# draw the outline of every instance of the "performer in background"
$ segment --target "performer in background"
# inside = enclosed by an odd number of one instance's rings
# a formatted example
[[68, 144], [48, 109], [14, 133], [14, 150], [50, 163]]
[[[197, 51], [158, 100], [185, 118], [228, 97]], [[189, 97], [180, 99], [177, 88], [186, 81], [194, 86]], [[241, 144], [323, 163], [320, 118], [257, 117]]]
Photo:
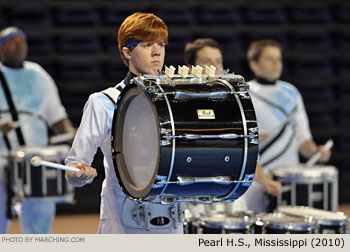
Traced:
[[205, 69], [205, 66], [209, 66], [213, 65], [216, 69], [216, 74], [220, 74], [223, 69], [223, 50], [221, 46], [218, 42], [213, 39], [209, 38], [199, 38], [191, 42], [186, 44], [184, 52], [185, 64], [189, 67], [198, 65]]
[[[106, 177], [102, 185], [99, 233], [183, 233], [182, 220], [181, 216], [170, 216], [170, 208], [180, 204], [176, 203], [171, 205], [151, 204], [139, 204], [126, 197], [117, 181], [112, 159], [111, 144], [111, 130], [115, 105], [108, 96], [100, 92], [91, 95], [86, 103], [80, 126], [78, 130], [71, 149], [66, 160], [66, 164], [80, 169], [78, 173], [66, 172], [66, 177], [69, 182], [78, 187], [91, 183], [96, 175], [96, 170], [90, 166], [96, 151], [100, 147], [104, 155], [104, 165]], [[141, 13], [137, 12], [126, 18], [119, 28], [118, 37], [118, 45], [121, 56], [129, 71], [125, 78], [116, 87], [116, 92], [121, 90], [130, 83], [131, 78], [144, 74], [156, 74], [162, 69], [165, 55], [165, 46], [168, 41], [168, 28], [160, 18], [150, 13]], [[151, 226], [143, 220], [138, 224], [135, 218], [137, 214], [141, 212], [144, 217], [146, 213], [146, 208], [154, 220]], [[164, 223], [166, 219], [171, 220], [171, 225]]]
[[[75, 131], [60, 100], [57, 89], [53, 80], [49, 75], [41, 66], [36, 63], [25, 60], [27, 56], [28, 49], [25, 32], [15, 27], [8, 27], [0, 32], [0, 73], [1, 77], [0, 86], [0, 192], [0, 233], [8, 233], [9, 220], [6, 217], [6, 208], [5, 177], [4, 168], [7, 164], [7, 158], [10, 150], [22, 146], [44, 146], [48, 144], [47, 123], [55, 134], [67, 133]], [[22, 203], [19, 213], [20, 224], [23, 233], [51, 233], [51, 227], [55, 214], [55, 201], [46, 199], [38, 199], [30, 198]], [[20, 111], [26, 111], [33, 114], [39, 115], [28, 122], [28, 120], [15, 129], [15, 125], [14, 121], [20, 121], [31, 115], [18, 113]]]
[[[209, 66], [212, 65], [216, 67], [216, 74], [220, 74], [223, 69], [223, 51], [221, 46], [218, 42], [213, 39], [209, 38], [199, 38], [190, 43], [187, 44], [184, 51], [185, 59], [185, 64], [189, 67], [198, 65], [205, 69], [205, 66]], [[274, 195], [278, 195], [278, 190], [281, 188], [281, 184], [279, 182], [271, 180], [263, 171], [259, 163], [257, 164], [255, 180], [259, 182], [262, 187], [261, 189], [270, 193]], [[245, 198], [241, 197], [232, 204], [227, 205], [231, 211], [238, 211], [247, 210], [247, 203]], [[195, 207], [198, 208], [197, 204], [190, 203], [186, 205], [196, 211], [193, 206], [197, 206]]]
[[[278, 42], [271, 40], [259, 40], [251, 43], [247, 53], [247, 57], [250, 68], [255, 73], [255, 79], [249, 82], [252, 99], [258, 121], [261, 139], [260, 150], [260, 162], [266, 174], [271, 169], [299, 163], [299, 153], [304, 157], [308, 158], [318, 152], [322, 153], [320, 160], [322, 162], [328, 161], [332, 153], [322, 146], [317, 146], [312, 137], [302, 97], [296, 87], [287, 82], [280, 80], [283, 65], [282, 60], [282, 49]], [[253, 183], [244, 196], [247, 200], [248, 208], [258, 212], [264, 212], [264, 207], [263, 196], [261, 186], [257, 183]]]

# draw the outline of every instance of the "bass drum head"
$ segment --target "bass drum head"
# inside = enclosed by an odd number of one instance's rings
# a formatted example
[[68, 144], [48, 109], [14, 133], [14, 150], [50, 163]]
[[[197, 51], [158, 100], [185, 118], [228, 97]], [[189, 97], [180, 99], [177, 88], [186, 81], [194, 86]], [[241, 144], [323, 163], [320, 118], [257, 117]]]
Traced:
[[158, 117], [155, 107], [150, 98], [141, 88], [133, 87], [126, 91], [121, 100], [115, 113], [113, 120], [113, 130], [112, 134], [114, 139], [112, 145], [116, 153], [114, 160], [115, 171], [121, 186], [125, 193], [132, 198], [137, 199], [141, 199], [148, 195], [151, 190], [158, 170], [160, 151]]

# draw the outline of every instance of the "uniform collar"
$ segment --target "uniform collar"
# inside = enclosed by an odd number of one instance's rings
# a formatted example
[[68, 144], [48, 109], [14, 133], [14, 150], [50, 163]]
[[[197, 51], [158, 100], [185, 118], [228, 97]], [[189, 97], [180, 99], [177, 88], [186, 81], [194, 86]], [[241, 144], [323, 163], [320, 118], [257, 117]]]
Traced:
[[276, 81], [270, 81], [264, 78], [260, 77], [256, 77], [255, 79], [257, 83], [258, 82], [259, 84], [266, 85], [275, 85], [276, 83]]
[[134, 79], [132, 78], [137, 77], [137, 75], [136, 75], [130, 71], [129, 71], [124, 79], [124, 84], [126, 85], [130, 83], [131, 79]]

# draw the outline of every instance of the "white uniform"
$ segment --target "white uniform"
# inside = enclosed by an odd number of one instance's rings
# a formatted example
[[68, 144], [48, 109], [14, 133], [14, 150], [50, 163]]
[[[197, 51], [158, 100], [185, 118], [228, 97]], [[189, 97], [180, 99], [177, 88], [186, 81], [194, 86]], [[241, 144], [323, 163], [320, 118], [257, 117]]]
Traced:
[[[75, 163], [84, 163], [90, 166], [93, 160], [94, 155], [99, 147], [104, 155], [105, 180], [103, 181], [101, 197], [99, 233], [183, 233], [183, 227], [181, 222], [174, 228], [175, 225], [171, 222], [167, 225], [159, 226], [151, 225], [150, 231], [146, 231], [145, 222], [137, 223], [135, 218], [132, 217], [132, 212], [137, 208], [138, 204], [126, 197], [121, 189], [117, 179], [113, 164], [111, 146], [111, 137], [112, 121], [115, 108], [114, 104], [107, 96], [102, 93], [93, 93], [89, 98], [85, 106], [81, 122], [73, 143], [72, 148], [67, 157], [66, 164]], [[172, 205], [146, 204], [150, 210], [152, 218], [160, 216], [168, 216]], [[123, 81], [117, 85], [124, 88]]]
[[[258, 83], [255, 79], [247, 83], [250, 85], [251, 95], [257, 119], [258, 126], [260, 131], [269, 131], [273, 130], [272, 134], [277, 138], [265, 151], [264, 149], [268, 144], [270, 138], [259, 146], [260, 152], [263, 151], [260, 155], [259, 160], [263, 167], [264, 172], [267, 174], [272, 169], [288, 165], [299, 164], [299, 147], [307, 140], [313, 139], [310, 132], [309, 124], [302, 97], [296, 87], [289, 83], [279, 80], [273, 85], [266, 85]], [[248, 209], [258, 212], [264, 212], [264, 203], [263, 190], [260, 184], [254, 181], [252, 185], [244, 195], [243, 198], [247, 201]], [[293, 113], [286, 127], [278, 129], [274, 128], [284, 122], [291, 113]]]
[[[66, 112], [60, 101], [57, 89], [53, 80], [45, 70], [36, 63], [25, 61], [22, 68], [14, 69], [0, 64], [0, 68], [6, 79], [17, 111], [25, 111], [39, 114], [46, 122], [50, 126], [68, 117]], [[46, 200], [38, 200], [30, 199], [23, 204], [20, 218], [21, 228], [24, 233], [51, 233], [51, 224], [53, 220], [55, 212], [55, 202]], [[42, 119], [36, 118], [29, 121], [25, 119], [31, 116], [27, 114], [19, 113], [19, 120], [25, 121], [21, 126], [25, 142], [27, 146], [44, 146], [48, 144], [47, 126]], [[4, 185], [5, 181], [4, 168], [7, 162], [8, 150], [3, 139], [3, 133], [0, 131], [0, 233], [7, 233], [8, 221], [5, 216], [5, 194]], [[9, 109], [7, 101], [2, 85], [0, 85], [0, 110], [5, 111]], [[19, 143], [14, 130], [7, 134], [8, 135], [12, 148], [18, 147]], [[1, 118], [12, 121], [11, 113], [1, 113]]]

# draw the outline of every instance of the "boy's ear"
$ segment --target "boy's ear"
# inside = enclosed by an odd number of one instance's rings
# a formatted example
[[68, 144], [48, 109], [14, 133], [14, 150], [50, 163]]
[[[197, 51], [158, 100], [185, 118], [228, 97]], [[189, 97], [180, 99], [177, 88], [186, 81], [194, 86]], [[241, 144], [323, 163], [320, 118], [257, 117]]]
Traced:
[[129, 60], [131, 60], [132, 56], [131, 58], [131, 53], [129, 48], [125, 47], [123, 47], [122, 50], [122, 52], [125, 58]]
[[250, 60], [249, 62], [249, 66], [251, 70], [255, 73], [257, 70], [257, 62], [254, 60]]

